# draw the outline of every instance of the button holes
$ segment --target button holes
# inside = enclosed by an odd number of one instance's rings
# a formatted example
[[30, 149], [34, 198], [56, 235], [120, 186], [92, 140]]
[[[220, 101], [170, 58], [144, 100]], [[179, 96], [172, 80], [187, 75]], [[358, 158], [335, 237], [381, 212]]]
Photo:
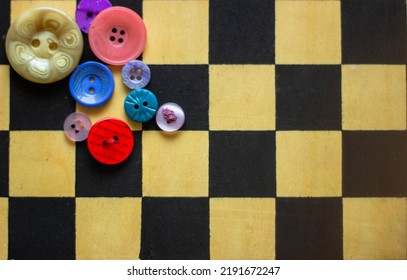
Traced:
[[148, 104], [149, 103], [145, 101], [141, 104], [143, 104], [143, 106], [147, 106]]
[[41, 43], [40, 44], [40, 40], [36, 39], [35, 38], [32, 42], [32, 46], [35, 48], [38, 48], [39, 47]]
[[92, 87], [90, 87], [89, 90], [90, 93], [94, 93], [95, 89]]
[[113, 36], [111, 36], [110, 39], [111, 41], [115, 41], [116, 38]]
[[75, 130], [75, 132], [77, 135], [80, 131], [79, 130]]
[[119, 43], [123, 43], [124, 40], [121, 38], [119, 38], [118, 41]]
[[130, 73], [132, 74], [136, 73], [136, 70], [132, 68], [131, 70], [130, 68]]
[[134, 80], [135, 78], [134, 74], [133, 76], [132, 74], [130, 77], [130, 80]]
[[95, 81], [95, 77], [91, 76], [89, 79], [89, 81], [93, 83]]
[[121, 30], [120, 33], [121, 35], [125, 35], [125, 31], [123, 30]]
[[88, 19], [89, 18], [93, 17], [93, 13], [92, 12], [88, 12], [87, 15]]
[[71, 124], [71, 128], [75, 129], [74, 128], [76, 127], [75, 124]]
[[137, 104], [135, 104], [134, 107], [134, 109], [138, 110], [139, 109], [139, 105]]
[[113, 136], [112, 138], [105, 140], [103, 140], [102, 145], [108, 147], [106, 146], [111, 146], [113, 144], [118, 142], [119, 138], [118, 136]]
[[86, 127], [82, 125], [81, 124], [80, 129], [84, 130], [85, 128]]
[[142, 69], [138, 68], [140, 69], [137, 69], [136, 73], [137, 71], [137, 74], [141, 74], [142, 73]]
[[141, 76], [137, 76], [137, 80], [139, 81], [143, 79], [142, 78]]
[[116, 27], [115, 29], [114, 27], [112, 30], [112, 33], [116, 33], [117, 31]]
[[53, 51], [57, 50], [58, 48], [58, 44], [54, 42], [51, 42], [49, 45], [49, 49]]

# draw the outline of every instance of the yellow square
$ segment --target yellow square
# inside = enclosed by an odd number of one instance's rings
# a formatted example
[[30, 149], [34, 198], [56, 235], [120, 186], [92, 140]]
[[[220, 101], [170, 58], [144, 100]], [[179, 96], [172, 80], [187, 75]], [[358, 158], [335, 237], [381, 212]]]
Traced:
[[124, 101], [126, 97], [131, 90], [127, 88], [124, 84], [122, 80], [121, 73], [122, 67], [106, 65], [111, 70], [114, 77], [115, 83], [115, 88], [112, 96], [106, 103], [101, 106], [97, 107], [87, 107], [83, 106], [78, 103], [77, 102], [76, 111], [81, 112], [87, 114], [93, 123], [105, 118], [112, 117], [120, 119], [125, 121], [129, 125], [132, 130], [141, 130], [142, 126], [141, 123], [138, 123], [130, 119], [125, 112], [124, 107]]
[[282, 132], [278, 131], [276, 137], [276, 145], [277, 149], [276, 153], [277, 175], [277, 196], [284, 197], [326, 197], [341, 196], [342, 190], [342, 154], [341, 150], [342, 144], [341, 132], [333, 131], [320, 131], [316, 132], [310, 131], [302, 132], [296, 131]]
[[57, 197], [71, 197], [75, 195], [75, 145], [67, 139], [62, 131], [10, 131], [10, 169], [9, 186], [10, 196]]
[[9, 117], [10, 110], [9, 106], [10, 94], [10, 84], [9, 80], [10, 74], [10, 67], [7, 65], [0, 65], [0, 85], [1, 89], [0, 94], [0, 130], [9, 130], [9, 123], [10, 115]]
[[139, 258], [141, 231], [141, 198], [76, 198], [76, 259], [109, 259], [114, 260], [137, 259]]
[[209, 87], [210, 93], [210, 107], [209, 105], [210, 127], [211, 130], [275, 130], [275, 67], [272, 65], [215, 65], [210, 67], [210, 83]]
[[19, 15], [28, 10], [35, 7], [52, 7], [60, 10], [68, 14], [73, 19], [75, 19], [75, 13], [77, 4], [76, 0], [53, 1], [52, 0], [44, 1], [20, 1], [13, 0], [11, 3], [11, 22], [13, 22]]
[[242, 260], [251, 259], [275, 259], [275, 199], [271, 198], [212, 198], [210, 202], [210, 251], [211, 259], [238, 259]]
[[0, 198], [0, 260], [6, 260], [8, 257], [8, 199], [6, 198]]
[[143, 60], [148, 64], [208, 64], [209, 26], [209, 7], [208, 0], [200, 0], [198, 1], [147, 1], [143, 3], [143, 17], [148, 33], [148, 42], [143, 54]]
[[276, 57], [276, 64], [341, 64], [341, 7], [339, 1], [277, 1], [275, 5], [276, 23], [275, 31]]
[[344, 259], [377, 259], [381, 260], [388, 259], [396, 259], [405, 260], [407, 257], [407, 203], [406, 198], [343, 198], [344, 254]]
[[406, 130], [406, 71], [404, 65], [342, 65], [342, 93], [343, 129], [348, 130]]
[[208, 196], [208, 153], [209, 147], [208, 132], [204, 131], [181, 131], [173, 135], [169, 135], [161, 132], [151, 131], [143, 131], [142, 141], [143, 151], [142, 155], [143, 161], [143, 196], [160, 196], [179, 197]]

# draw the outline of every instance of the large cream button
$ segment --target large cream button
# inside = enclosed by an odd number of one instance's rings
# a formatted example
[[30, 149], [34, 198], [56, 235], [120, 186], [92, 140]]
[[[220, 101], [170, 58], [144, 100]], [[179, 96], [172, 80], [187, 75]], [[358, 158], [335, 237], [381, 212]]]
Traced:
[[75, 68], [78, 64], [82, 54], [83, 48], [83, 40], [81, 32], [75, 21], [65, 13], [57, 9], [48, 7], [38, 7], [27, 11], [21, 14], [11, 25], [8, 31], [6, 39], [6, 53], [10, 64], [18, 74], [31, 81], [38, 83], [50, 83], [58, 81], [69, 75]]

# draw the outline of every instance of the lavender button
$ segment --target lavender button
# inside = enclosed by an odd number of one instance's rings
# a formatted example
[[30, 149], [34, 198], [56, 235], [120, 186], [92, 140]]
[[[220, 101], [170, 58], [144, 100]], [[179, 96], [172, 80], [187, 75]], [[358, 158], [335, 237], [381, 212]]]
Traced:
[[110, 7], [112, 7], [112, 4], [107, 0], [81, 0], [79, 4], [77, 5], [76, 14], [76, 21], [78, 25], [83, 32], [87, 33], [89, 32], [89, 28], [94, 18], [102, 11]]
[[124, 83], [128, 88], [133, 89], [139, 89], [144, 87], [149, 83], [151, 76], [151, 72], [149, 67], [143, 62], [139, 60], [132, 60], [125, 65], [122, 70], [122, 79]]
[[89, 131], [92, 126], [91, 120], [89, 118], [86, 114], [78, 112], [73, 112], [75, 113], [72, 113], [65, 119], [63, 127], [66, 135], [69, 139], [76, 142], [86, 140], [88, 136]]

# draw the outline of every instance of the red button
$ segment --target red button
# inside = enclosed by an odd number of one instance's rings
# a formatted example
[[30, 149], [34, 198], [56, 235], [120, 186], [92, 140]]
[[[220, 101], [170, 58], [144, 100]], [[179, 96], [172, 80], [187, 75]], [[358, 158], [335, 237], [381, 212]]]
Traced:
[[147, 34], [145, 24], [139, 15], [132, 10], [124, 7], [116, 6], [104, 10], [95, 17], [90, 27], [89, 36], [89, 41], [91, 49], [96, 56], [107, 64], [116, 65], [123, 65], [132, 60], [136, 59], [143, 51], [145, 47]]
[[134, 138], [131, 130], [126, 123], [118, 119], [111, 118], [101, 120], [93, 125], [89, 132], [88, 139], [88, 147], [90, 152], [95, 159], [102, 163], [110, 165], [121, 163], [130, 156], [134, 146]]

